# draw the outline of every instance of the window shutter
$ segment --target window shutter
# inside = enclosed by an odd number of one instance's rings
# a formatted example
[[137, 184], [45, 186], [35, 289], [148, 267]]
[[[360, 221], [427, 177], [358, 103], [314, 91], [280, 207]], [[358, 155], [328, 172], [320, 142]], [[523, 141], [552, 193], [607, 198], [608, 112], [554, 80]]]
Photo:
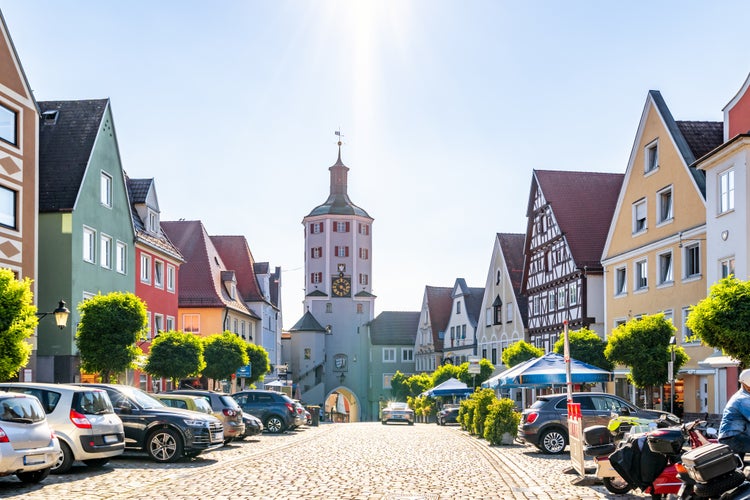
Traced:
[[345, 255], [343, 256], [348, 257], [349, 257], [349, 247], [347, 246], [348, 247], [344, 247]]
[[350, 231], [350, 222], [347, 221], [345, 224], [345, 232], [349, 233]]
[[315, 223], [310, 223], [310, 232], [313, 233], [315, 232]]
[[338, 224], [339, 223], [335, 222], [333, 224], [333, 230], [334, 232], [338, 232]]
[[334, 256], [338, 256], [339, 254], [339, 246], [335, 246], [334, 249]]

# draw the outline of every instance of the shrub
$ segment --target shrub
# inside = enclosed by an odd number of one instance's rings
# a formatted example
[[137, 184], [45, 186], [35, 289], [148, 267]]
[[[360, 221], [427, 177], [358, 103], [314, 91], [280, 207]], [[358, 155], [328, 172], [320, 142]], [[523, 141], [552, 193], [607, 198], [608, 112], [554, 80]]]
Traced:
[[476, 403], [474, 414], [473, 414], [471, 423], [472, 429], [472, 434], [476, 435], [481, 438], [484, 436], [485, 421], [488, 414], [490, 405], [497, 400], [494, 390], [486, 388], [477, 391], [470, 396]]
[[521, 414], [515, 410], [515, 401], [507, 398], [503, 398], [495, 401], [489, 407], [484, 429], [484, 437], [491, 445], [497, 445], [502, 443], [503, 437], [505, 433], [515, 436], [521, 419]]
[[460, 423], [462, 430], [466, 430], [470, 433], [473, 433], [472, 425], [474, 412], [476, 407], [476, 401], [470, 398], [465, 400], [460, 403], [459, 412], [456, 420]]

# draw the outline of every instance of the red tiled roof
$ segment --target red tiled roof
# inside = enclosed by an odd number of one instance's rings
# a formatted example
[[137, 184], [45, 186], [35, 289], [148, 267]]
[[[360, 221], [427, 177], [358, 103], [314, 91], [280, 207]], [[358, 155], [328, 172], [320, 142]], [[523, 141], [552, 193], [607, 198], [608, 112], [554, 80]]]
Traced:
[[242, 300], [232, 299], [226, 291], [221, 280], [222, 271], [228, 271], [204, 227], [200, 221], [164, 221], [160, 224], [168, 237], [182, 254], [186, 261], [179, 269], [179, 307], [229, 307], [235, 310], [254, 316], [247, 308]]
[[210, 238], [226, 266], [230, 269], [234, 269], [237, 280], [237, 287], [243, 299], [247, 302], [256, 302], [265, 300], [259, 286], [255, 273], [254, 260], [249, 246], [245, 237], [240, 235], [231, 235], [227, 236], [211, 236]]
[[[577, 267], [593, 269], [601, 269], [601, 257], [625, 174], [588, 172], [534, 170], [534, 177], [553, 213], [554, 217], [566, 239]], [[531, 205], [528, 213], [531, 214]]]
[[452, 295], [453, 287], [438, 287], [426, 286], [425, 288], [431, 325], [432, 329], [433, 343], [437, 351], [442, 351], [443, 347], [443, 340], [439, 335], [440, 332], [444, 332], [449, 321], [453, 302]]

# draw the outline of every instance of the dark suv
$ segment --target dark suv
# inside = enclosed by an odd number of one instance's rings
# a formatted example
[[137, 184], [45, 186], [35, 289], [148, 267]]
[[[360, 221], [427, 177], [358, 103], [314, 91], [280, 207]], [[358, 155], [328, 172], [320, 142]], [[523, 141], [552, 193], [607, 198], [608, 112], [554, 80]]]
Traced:
[[170, 394], [176, 394], [189, 395], [203, 397], [210, 404], [215, 416], [222, 421], [224, 427], [225, 445], [236, 438], [240, 438], [245, 435], [245, 425], [242, 416], [242, 411], [238, 404], [229, 394], [207, 390], [181, 390], [170, 391]]
[[[552, 394], [538, 397], [537, 401], [529, 408], [523, 411], [521, 420], [518, 427], [518, 438], [522, 441], [532, 444], [545, 453], [552, 454], [562, 453], [568, 443], [567, 406], [567, 394]], [[612, 394], [592, 392], [573, 393], [573, 402], [581, 404], [582, 424], [583, 428], [594, 425], [602, 425], [606, 426], [613, 417], [620, 414], [628, 414], [632, 417], [651, 420], [656, 420], [663, 415], [679, 423], [677, 417], [662, 411], [641, 409], [621, 398]]]
[[112, 384], [79, 384], [83, 386], [91, 386], [101, 388], [107, 392], [117, 414], [123, 422], [126, 450], [142, 451], [148, 453], [153, 460], [159, 462], [174, 462], [183, 456], [190, 457], [196, 456], [204, 451], [221, 447], [224, 443], [223, 425], [216, 417], [203, 413], [168, 407], [141, 390], [131, 386]]
[[266, 390], [245, 390], [231, 395], [238, 403], [244, 412], [248, 413], [260, 419], [263, 423], [264, 429], [271, 433], [280, 433], [295, 425], [295, 405], [294, 401], [283, 393]]

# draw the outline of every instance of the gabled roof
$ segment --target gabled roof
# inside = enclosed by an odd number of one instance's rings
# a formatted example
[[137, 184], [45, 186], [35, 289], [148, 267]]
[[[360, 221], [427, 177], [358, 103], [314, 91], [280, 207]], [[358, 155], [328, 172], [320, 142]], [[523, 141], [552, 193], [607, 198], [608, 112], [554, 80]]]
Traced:
[[136, 206], [147, 202], [147, 197], [150, 190], [155, 188], [153, 178], [149, 179], [131, 179], [126, 177], [126, 185], [131, 206], [132, 221], [136, 236], [137, 241], [154, 249], [180, 262], [184, 262], [184, 258], [175, 245], [169, 239], [160, 227], [159, 234], [155, 234], [147, 230], [144, 222], [136, 209]]
[[452, 295], [453, 287], [441, 287], [425, 286], [425, 294], [432, 332], [433, 345], [436, 351], [442, 351], [443, 347], [443, 339], [441, 335], [444, 333], [449, 321], [453, 302]]
[[372, 345], [404, 345], [413, 346], [417, 335], [420, 312], [392, 311], [383, 311], [376, 318], [369, 322], [370, 340]]
[[[39, 104], [35, 101], [32, 89], [29, 83], [19, 57], [3, 14], [0, 10], [0, 24], [8, 43], [9, 56], [17, 67], [18, 73], [8, 72], [3, 75], [4, 85], [21, 96], [28, 98], [39, 113]], [[17, 75], [21, 78], [16, 79]]]
[[170, 239], [178, 248], [186, 260], [179, 270], [179, 283], [178, 302], [180, 307], [227, 307], [259, 319], [253, 312], [248, 309], [242, 300], [240, 294], [235, 294], [234, 300], [230, 297], [222, 283], [222, 271], [228, 271], [206, 230], [200, 221], [168, 221], [161, 223], [162, 228]]
[[39, 147], [39, 212], [73, 211], [75, 204], [104, 114], [109, 104], [109, 99], [65, 101], [42, 101], [38, 103], [40, 112], [57, 111], [56, 120], [40, 120]]
[[522, 320], [524, 327], [528, 325], [528, 300], [521, 292], [524, 261], [524, 252], [525, 234], [497, 233], [497, 238], [500, 246], [516, 301]]
[[265, 298], [262, 293], [255, 272], [254, 259], [245, 237], [240, 235], [233, 235], [231, 236], [212, 236], [210, 237], [222, 260], [228, 268], [234, 270], [237, 278], [237, 288], [245, 302], [265, 302]]
[[453, 288], [452, 298], [462, 295], [464, 300], [465, 308], [465, 313], [468, 318], [471, 325], [476, 327], [480, 313], [485, 289], [476, 287], [468, 287], [464, 279], [458, 277]]
[[325, 332], [325, 328], [318, 322], [308, 309], [303, 316], [289, 331], [290, 333], [297, 332], [308, 331], [321, 332]]
[[[624, 175], [611, 173], [560, 171], [534, 170], [534, 179], [532, 185], [536, 184], [551, 208], [555, 219], [568, 244], [576, 267], [592, 270], [602, 269], [600, 260], [620, 191]], [[533, 209], [533, 188], [527, 214], [531, 216]]]

